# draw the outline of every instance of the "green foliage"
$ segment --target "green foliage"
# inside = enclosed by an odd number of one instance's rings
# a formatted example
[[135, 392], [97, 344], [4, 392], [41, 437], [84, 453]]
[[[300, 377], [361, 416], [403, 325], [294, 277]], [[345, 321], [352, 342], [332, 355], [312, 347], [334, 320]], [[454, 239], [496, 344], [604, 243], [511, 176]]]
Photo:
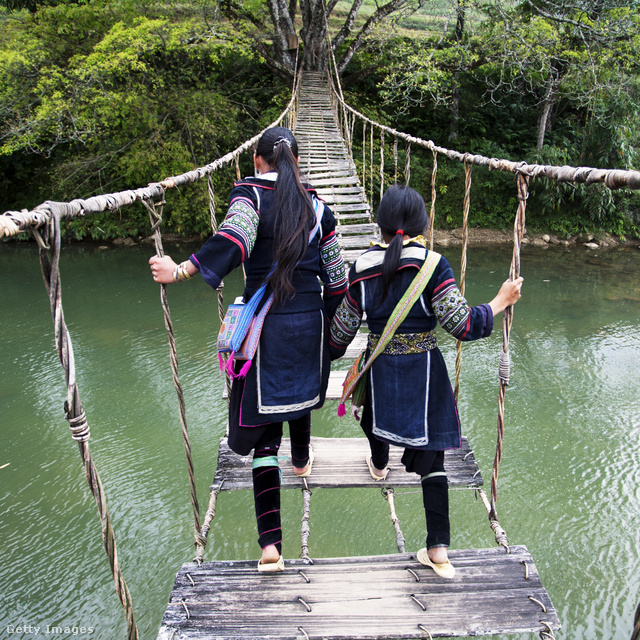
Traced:
[[[0, 14], [0, 208], [30, 208], [47, 199], [65, 200], [142, 186], [208, 163], [221, 156], [274, 119], [288, 99], [290, 89], [279, 82], [254, 46], [255, 25], [237, 20], [233, 27], [219, 19], [215, 0], [191, 0], [178, 4], [154, 0], [12, 0]], [[396, 21], [391, 31], [378, 28], [347, 68], [357, 82], [346, 91], [347, 102], [372, 119], [442, 146], [492, 157], [560, 165], [637, 168], [640, 137], [639, 110], [640, 16], [627, 3], [608, 0], [593, 6], [579, 0], [556, 6], [545, 1], [503, 5], [440, 0]], [[598, 229], [617, 234], [640, 235], [638, 194], [534, 179], [527, 211], [527, 228], [565, 234]], [[517, 205], [514, 175], [475, 167], [473, 173], [470, 225], [510, 228]], [[209, 202], [205, 181], [168, 192], [163, 212], [165, 229], [184, 234], [207, 234], [209, 227]], [[76, 219], [67, 226], [70, 237], [103, 239], [148, 233], [147, 210], [138, 205], [116, 213]], [[436, 226], [453, 227], [461, 225], [465, 175], [463, 165], [440, 158], [436, 189]], [[428, 202], [431, 198], [432, 153], [412, 147], [411, 183]], [[217, 215], [223, 215], [236, 167], [229, 167], [213, 175]], [[379, 136], [376, 132], [372, 180], [367, 129], [367, 189], [376, 208], [380, 193]], [[386, 138], [384, 182], [387, 187], [396, 178], [391, 139]], [[547, 99], [552, 106], [542, 148], [536, 153], [542, 107]], [[243, 7], [268, 22], [265, 2], [250, 0]], [[362, 167], [362, 128], [359, 124], [354, 135], [354, 159]], [[454, 34], [456, 11], [465, 9], [464, 31]], [[404, 145], [400, 143], [398, 181], [404, 181]], [[243, 174], [252, 171], [249, 153], [240, 161]], [[345, 16], [350, 5], [343, 3], [337, 7]], [[376, 6], [370, 1], [366, 7], [369, 16]]]
[[[5, 19], [0, 48], [0, 167], [7, 170], [0, 200], [1, 209], [32, 207], [45, 199], [64, 200], [142, 186], [202, 166], [229, 151], [268, 123], [274, 112], [279, 113], [289, 97], [287, 87], [274, 85], [270, 74], [244, 43], [227, 26], [206, 21], [200, 4], [181, 5], [179, 16], [158, 2], [102, 1], [85, 4], [65, 4], [39, 8], [34, 14], [20, 13], [18, 19]], [[164, 210], [166, 228], [182, 233], [205, 233], [210, 226], [206, 185], [169, 192]], [[76, 220], [69, 225], [69, 233], [77, 237], [103, 238], [143, 233], [148, 229], [146, 209], [133, 207], [110, 222], [107, 216]], [[233, 178], [226, 177], [228, 184], [216, 194], [221, 212]], [[29, 190], [8, 188], [29, 175], [31, 182]]]

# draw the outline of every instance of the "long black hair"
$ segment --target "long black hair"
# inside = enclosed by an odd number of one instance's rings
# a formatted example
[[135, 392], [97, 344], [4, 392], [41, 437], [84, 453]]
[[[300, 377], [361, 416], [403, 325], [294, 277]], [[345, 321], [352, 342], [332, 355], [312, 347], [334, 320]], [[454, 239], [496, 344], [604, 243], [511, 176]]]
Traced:
[[400, 185], [393, 185], [386, 191], [379, 205], [377, 215], [377, 222], [383, 235], [391, 239], [385, 254], [382, 270], [382, 289], [381, 298], [378, 304], [382, 304], [386, 297], [390, 286], [395, 276], [399, 266], [403, 245], [403, 234], [414, 237], [423, 233], [427, 226], [428, 216], [423, 198], [416, 191], [409, 187]]
[[278, 303], [295, 294], [292, 279], [293, 271], [307, 249], [309, 233], [315, 221], [315, 215], [311, 197], [300, 181], [297, 162], [298, 154], [297, 142], [291, 131], [283, 127], [273, 127], [264, 132], [255, 149], [256, 155], [261, 156], [278, 175], [275, 185], [273, 209], [275, 231], [274, 246], [274, 254], [277, 264], [269, 279], [274, 295], [274, 302]]

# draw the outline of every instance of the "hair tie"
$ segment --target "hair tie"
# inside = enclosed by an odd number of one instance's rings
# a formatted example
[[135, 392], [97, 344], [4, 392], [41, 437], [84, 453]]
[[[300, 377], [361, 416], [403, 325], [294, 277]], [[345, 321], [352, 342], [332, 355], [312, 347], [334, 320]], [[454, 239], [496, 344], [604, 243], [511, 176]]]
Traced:
[[287, 138], [283, 136], [274, 141], [273, 150], [275, 151], [276, 147], [283, 142], [286, 143], [291, 149], [292, 145], [291, 141]]
[[399, 229], [396, 231], [396, 235], [399, 235], [403, 236], [404, 234], [404, 233], [403, 229]]

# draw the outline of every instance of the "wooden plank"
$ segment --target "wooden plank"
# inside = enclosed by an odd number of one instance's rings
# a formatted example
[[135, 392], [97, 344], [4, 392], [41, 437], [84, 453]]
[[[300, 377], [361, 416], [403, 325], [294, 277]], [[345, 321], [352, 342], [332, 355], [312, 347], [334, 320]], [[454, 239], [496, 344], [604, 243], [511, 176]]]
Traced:
[[364, 234], [372, 236], [377, 235], [378, 228], [376, 223], [364, 223], [344, 224], [340, 222], [335, 229], [338, 234]]
[[295, 640], [313, 639], [340, 640], [394, 640], [446, 636], [491, 635], [502, 633], [531, 633], [560, 628], [558, 615], [541, 581], [531, 555], [524, 546], [514, 546], [508, 555], [503, 549], [451, 550], [450, 557], [457, 574], [450, 580], [443, 579], [417, 561], [414, 553], [348, 558], [318, 558], [311, 565], [299, 560], [285, 560], [285, 570], [278, 574], [258, 574], [255, 561], [221, 561], [184, 564], [178, 573], [158, 638], [228, 640], [243, 638]]
[[[315, 457], [311, 475], [306, 480], [309, 488], [351, 488], [388, 486], [399, 487], [420, 487], [420, 477], [416, 474], [406, 472], [401, 462], [403, 449], [391, 446], [389, 467], [390, 471], [384, 484], [372, 479], [364, 460], [369, 453], [368, 441], [364, 437], [346, 438], [331, 438], [311, 437]], [[217, 465], [212, 488], [220, 488], [224, 491], [247, 490], [252, 488], [252, 456], [239, 456], [230, 450], [225, 437], [220, 442]], [[458, 489], [476, 488], [482, 486], [483, 480], [467, 438], [463, 438], [461, 448], [445, 451], [445, 467], [450, 487]], [[280, 465], [282, 473], [281, 485], [283, 489], [304, 487], [303, 480], [294, 474], [290, 461], [283, 461]], [[290, 439], [283, 437], [280, 456], [290, 456]]]
[[362, 188], [359, 186], [355, 187], [340, 187], [320, 188], [316, 189], [317, 193], [324, 196], [326, 194], [338, 195], [351, 194], [349, 195], [358, 194], [362, 194], [363, 192]]
[[371, 233], [366, 235], [343, 236], [339, 238], [340, 245], [347, 250], [359, 248], [362, 251], [369, 248], [372, 241], [376, 241], [380, 239]]

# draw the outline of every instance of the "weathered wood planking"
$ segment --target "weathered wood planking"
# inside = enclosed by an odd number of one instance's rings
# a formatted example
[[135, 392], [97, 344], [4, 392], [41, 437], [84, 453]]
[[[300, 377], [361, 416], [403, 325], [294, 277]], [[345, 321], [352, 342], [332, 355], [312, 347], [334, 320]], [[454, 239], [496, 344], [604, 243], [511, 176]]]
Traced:
[[[358, 228], [350, 231], [344, 231], [350, 222], [371, 222], [370, 209], [354, 165], [351, 159], [335, 118], [326, 81], [322, 76], [312, 77], [305, 75], [299, 102], [295, 131], [299, 149], [301, 174], [316, 188], [320, 197], [333, 209], [341, 227], [338, 238], [343, 250], [343, 257], [348, 264], [374, 241], [379, 238], [378, 226], [358, 224]], [[348, 215], [340, 215], [341, 211], [350, 211]]]
[[[420, 477], [416, 474], [406, 472], [400, 461], [403, 449], [391, 446], [389, 467], [390, 471], [384, 483], [371, 479], [364, 459], [370, 452], [368, 442], [365, 437], [341, 438], [311, 437], [315, 458], [311, 475], [306, 480], [309, 488], [330, 488], [383, 487], [420, 487]], [[225, 491], [252, 489], [252, 456], [240, 456], [231, 451], [225, 438], [220, 441], [217, 465], [212, 490], [218, 488]], [[463, 437], [462, 448], [445, 451], [445, 466], [450, 488], [474, 488], [482, 486], [483, 480], [473, 453], [467, 439]], [[304, 488], [304, 481], [294, 474], [290, 460], [280, 460], [282, 488]], [[283, 438], [280, 457], [290, 456], [290, 439]], [[354, 429], [360, 430], [354, 422]]]
[[530, 633], [560, 628], [559, 618], [541, 581], [531, 556], [525, 546], [513, 546], [509, 554], [502, 548], [450, 551], [451, 562], [456, 568], [455, 578], [448, 580], [438, 577], [431, 569], [420, 565], [413, 553], [348, 558], [314, 559], [314, 565], [307, 565], [301, 560], [286, 560], [284, 573], [270, 575], [257, 573], [255, 561], [220, 561], [204, 563], [201, 567], [194, 563], [185, 563], [178, 574], [157, 640], [235, 640], [239, 639], [272, 640], [338, 639], [387, 640], [435, 637]]

